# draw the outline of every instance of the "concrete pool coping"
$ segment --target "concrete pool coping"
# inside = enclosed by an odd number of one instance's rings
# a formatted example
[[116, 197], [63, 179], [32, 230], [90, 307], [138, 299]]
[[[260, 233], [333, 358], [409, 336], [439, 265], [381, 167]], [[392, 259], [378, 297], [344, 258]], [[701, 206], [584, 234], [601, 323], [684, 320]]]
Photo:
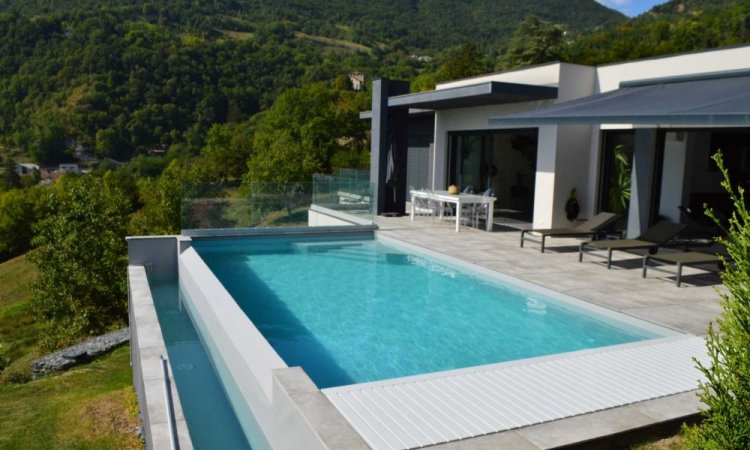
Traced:
[[[636, 429], [638, 436], [646, 429], [653, 429], [663, 427], [674, 429], [675, 424], [695, 417], [700, 406], [699, 402], [693, 391], [605, 410], [503, 432], [485, 435], [480, 437], [437, 445], [438, 448], [495, 448], [501, 445], [519, 449], [529, 448], [546, 449], [575, 445], [595, 445], [603, 439], [621, 438]], [[289, 368], [287, 373], [275, 373], [274, 378], [280, 383], [285, 384], [298, 406], [308, 417], [307, 422], [314, 422], [314, 428], [319, 436], [327, 436], [325, 443], [326, 448], [363, 448], [351, 440], [345, 438], [349, 424], [323, 396], [315, 387], [312, 391], [305, 380], [306, 374], [301, 379], [292, 373], [298, 368]], [[388, 233], [393, 237], [394, 230], [389, 228]], [[294, 385], [303, 387], [295, 391]]]
[[[179, 448], [188, 450], [193, 447], [170, 363], [147, 277], [146, 268], [142, 265], [128, 265], [129, 302], [129, 315], [131, 335], [131, 362], [133, 369], [133, 379], [141, 414], [143, 434], [149, 449], [166, 449], [171, 447], [171, 439], [172, 429], [176, 430]], [[173, 423], [170, 427], [167, 412], [164, 378], [162, 372], [161, 356], [166, 357], [169, 374], [169, 384], [172, 402]]]

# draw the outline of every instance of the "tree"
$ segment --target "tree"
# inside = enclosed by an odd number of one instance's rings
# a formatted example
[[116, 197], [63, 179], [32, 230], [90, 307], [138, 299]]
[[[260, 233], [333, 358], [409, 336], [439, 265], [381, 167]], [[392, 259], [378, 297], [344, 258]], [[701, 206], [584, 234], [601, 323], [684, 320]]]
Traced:
[[487, 72], [487, 68], [483, 61], [483, 57], [478, 48], [474, 43], [466, 43], [461, 46], [453, 49], [449, 52], [445, 60], [438, 69], [437, 80], [440, 81], [451, 80], [479, 75]]
[[180, 217], [180, 206], [182, 187], [185, 181], [185, 169], [181, 160], [173, 159], [159, 178], [142, 178], [138, 180], [138, 189], [140, 201], [144, 206], [131, 217], [130, 226], [130, 233], [137, 235], [167, 235], [179, 233], [181, 228]]
[[[206, 141], [199, 156], [193, 165], [194, 178], [202, 181], [211, 182], [241, 179], [247, 168], [247, 160], [250, 150], [248, 143], [252, 137], [244, 134], [244, 128], [226, 124], [214, 124], [209, 130], [206, 137]], [[239, 135], [245, 139], [238, 139]]]
[[565, 33], [562, 27], [540, 19], [534, 16], [530, 16], [522, 22], [512, 36], [507, 50], [501, 59], [498, 65], [501, 70], [511, 69], [559, 60], [564, 43], [564, 37]]
[[41, 344], [48, 348], [54, 348], [73, 342], [87, 335], [99, 334], [114, 326], [121, 326], [127, 322], [126, 276], [126, 227], [130, 206], [126, 197], [118, 186], [108, 177], [82, 176], [66, 176], [55, 186], [48, 216], [39, 222], [33, 242], [34, 248], [31, 258], [39, 268], [39, 277], [33, 288], [32, 304], [37, 317], [46, 325]]
[[262, 182], [284, 183], [289, 182], [311, 182], [313, 173], [330, 173], [333, 168], [332, 161], [339, 163], [351, 161], [361, 161], [361, 158], [348, 158], [343, 155], [333, 156], [343, 152], [361, 153], [365, 147], [365, 126], [356, 113], [364, 105], [358, 100], [364, 97], [348, 92], [340, 92], [328, 88], [323, 84], [319, 83], [285, 91], [268, 111], [262, 114], [253, 139], [252, 153], [248, 161], [248, 171], [244, 178], [249, 183]]
[[727, 228], [712, 210], [706, 212], [727, 234], [716, 240], [726, 248], [729, 257], [724, 260], [724, 269], [720, 275], [728, 292], [722, 295], [723, 312], [717, 320], [718, 331], [710, 325], [706, 341], [710, 362], [708, 366], [698, 363], [698, 367], [706, 377], [706, 382], [701, 382], [699, 397], [707, 407], [703, 414], [703, 423], [687, 429], [687, 444], [690, 449], [750, 449], [750, 214], [745, 203], [745, 193], [742, 187], [733, 187], [721, 155], [717, 153], [714, 158], [723, 176], [722, 186], [729, 194], [735, 207]]
[[31, 152], [34, 159], [40, 164], [52, 164], [57, 163], [66, 159], [67, 148], [66, 141], [68, 137], [64, 123], [64, 119], [61, 114], [57, 110], [49, 109], [44, 109], [37, 113], [32, 120], [33, 124], [33, 129], [31, 133]]
[[0, 177], [0, 191], [5, 191], [20, 188], [22, 184], [20, 175], [16, 172], [15, 168], [16, 164], [13, 159], [7, 159], [4, 170]]
[[33, 235], [32, 228], [38, 221], [41, 215], [43, 198], [42, 193], [44, 188], [28, 188], [24, 189], [16, 189], [0, 194], [0, 262], [28, 251]]

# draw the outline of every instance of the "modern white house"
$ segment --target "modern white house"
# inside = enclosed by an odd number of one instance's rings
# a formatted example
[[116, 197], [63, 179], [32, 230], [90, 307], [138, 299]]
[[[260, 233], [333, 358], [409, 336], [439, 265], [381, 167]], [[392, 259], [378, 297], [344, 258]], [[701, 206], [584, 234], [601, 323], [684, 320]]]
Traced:
[[[564, 205], [575, 188], [583, 219], [603, 210], [624, 214], [619, 226], [634, 237], [660, 218], [692, 222], [693, 231], [700, 231], [704, 203], [723, 213], [730, 207], [719, 183], [720, 172], [709, 157], [720, 148], [735, 183], [750, 184], [750, 46], [740, 46], [591, 67], [576, 64], [556, 63], [442, 83], [433, 91], [408, 94], [408, 83], [384, 79], [374, 81], [372, 111], [360, 115], [372, 120], [371, 180], [378, 183], [378, 212], [403, 212], [409, 188], [446, 189], [449, 185], [472, 186], [477, 192], [491, 187], [496, 191], [495, 216], [529, 222], [536, 228], [568, 226]], [[396, 176], [387, 180], [388, 152], [392, 150]]]

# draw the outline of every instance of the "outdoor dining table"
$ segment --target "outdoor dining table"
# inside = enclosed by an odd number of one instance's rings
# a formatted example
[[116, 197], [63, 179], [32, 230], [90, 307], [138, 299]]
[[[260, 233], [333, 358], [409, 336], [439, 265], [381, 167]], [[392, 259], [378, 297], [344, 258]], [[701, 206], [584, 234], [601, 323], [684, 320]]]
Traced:
[[[493, 196], [470, 194], [449, 194], [447, 190], [434, 190], [430, 191], [422, 190], [411, 190], [411, 220], [414, 221], [415, 215], [415, 198], [423, 198], [434, 201], [447, 203], [456, 205], [456, 209], [455, 216], [456, 220], [455, 231], [459, 233], [462, 208], [467, 205], [475, 205], [488, 204], [487, 218], [486, 223], [486, 231], [491, 231], [493, 222], [493, 211], [496, 198]], [[439, 217], [443, 219], [443, 208], [439, 208]]]

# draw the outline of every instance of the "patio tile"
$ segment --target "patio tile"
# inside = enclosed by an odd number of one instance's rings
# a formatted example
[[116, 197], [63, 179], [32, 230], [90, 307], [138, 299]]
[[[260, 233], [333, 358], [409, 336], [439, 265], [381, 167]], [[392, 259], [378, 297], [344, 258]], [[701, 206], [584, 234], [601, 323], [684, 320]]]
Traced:
[[635, 428], [646, 426], [653, 423], [653, 419], [634, 408], [627, 406], [583, 415], [523, 428], [517, 431], [540, 449], [552, 449], [626, 431]]
[[428, 220], [412, 222], [407, 218], [379, 218], [378, 223], [382, 234], [503, 273], [603, 306], [675, 328], [685, 332], [703, 335], [709, 322], [714, 321], [721, 310], [717, 288], [722, 289], [715, 274], [689, 268], [685, 269], [685, 286], [677, 288], [670, 276], [656, 272], [643, 279], [641, 275], [642, 260], [638, 255], [616, 252], [612, 270], [607, 270], [601, 260], [585, 257], [583, 263], [578, 262], [577, 248], [581, 240], [567, 238], [552, 239], [546, 252], [542, 254], [536, 244], [519, 247], [520, 231], [498, 231], [490, 232], [462, 227], [458, 234], [450, 225]]

